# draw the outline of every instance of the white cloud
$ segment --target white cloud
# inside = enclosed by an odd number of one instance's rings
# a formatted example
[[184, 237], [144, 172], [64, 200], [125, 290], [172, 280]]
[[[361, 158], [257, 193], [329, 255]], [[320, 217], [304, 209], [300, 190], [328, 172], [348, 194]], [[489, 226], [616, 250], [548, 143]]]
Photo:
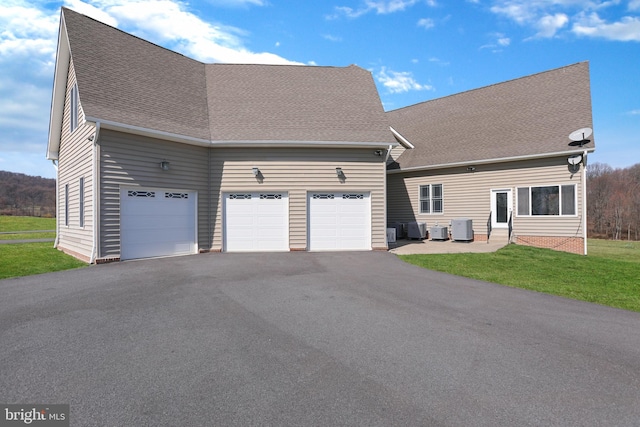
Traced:
[[[629, 32], [635, 32], [634, 18], [623, 18], [618, 22], [610, 24], [610, 27], [597, 27], [584, 24], [584, 16], [618, 5], [621, 0], [493, 0], [490, 10], [494, 13], [505, 17], [525, 27], [529, 27], [536, 31], [535, 35], [530, 38], [552, 38], [561, 30], [573, 22], [572, 31], [577, 34], [587, 35], [597, 34], [607, 38], [618, 40], [629, 39]], [[640, 9], [640, 0], [630, 0], [629, 5], [629, 10]]]
[[[247, 31], [234, 27], [205, 21], [190, 11], [187, 4], [179, 0], [138, 0], [134, 1], [122, 0], [66, 0], [74, 10], [81, 11], [98, 20], [110, 25], [117, 23], [119, 28], [203, 62], [282, 64], [300, 64], [299, 62], [291, 61], [269, 52], [254, 52], [244, 47], [243, 38], [247, 36]], [[264, 4], [260, 1], [252, 4]]]
[[423, 18], [419, 20], [417, 24], [418, 26], [427, 29], [433, 28], [435, 25], [434, 21], [432, 19], [428, 18]]
[[418, 83], [410, 72], [398, 72], [391, 70], [387, 70], [386, 67], [382, 67], [380, 71], [376, 75], [376, 80], [386, 88], [389, 93], [403, 93], [411, 91], [428, 90], [433, 90], [433, 86]]
[[508, 47], [511, 43], [511, 39], [502, 33], [491, 33], [491, 37], [495, 38], [495, 42], [494, 42], [481, 46], [480, 49], [491, 49], [492, 53], [497, 53], [502, 52], [502, 47]]
[[565, 26], [569, 21], [569, 19], [567, 15], [563, 13], [557, 13], [553, 15], [546, 15], [539, 19], [538, 24], [537, 22], [536, 26], [539, 30], [535, 37], [550, 38], [554, 36], [558, 30]]
[[0, 6], [0, 58], [11, 56], [46, 57], [46, 63], [54, 60], [56, 45], [56, 37], [59, 21], [57, 15], [52, 15], [20, 1], [4, 3]]
[[328, 34], [324, 34], [326, 35], [321, 36], [325, 39], [329, 41], [336, 42], [341, 42], [342, 40], [342, 38], [341, 37]]
[[581, 20], [573, 25], [572, 30], [575, 34], [582, 36], [602, 38], [610, 40], [623, 41], [640, 41], [640, 18], [636, 17], [622, 17], [619, 22], [608, 23], [599, 17], [597, 13], [595, 12], [588, 15], [584, 15]]
[[[346, 6], [338, 6], [333, 9], [337, 12], [335, 14], [327, 16], [328, 19], [335, 19], [343, 15], [352, 18], [357, 18], [368, 13], [373, 12], [377, 14], [388, 14], [402, 11], [418, 3], [418, 0], [364, 0], [362, 6], [356, 9]], [[436, 4], [434, 0], [427, 0], [427, 4], [430, 6], [435, 6]]]
[[640, 109], [635, 109], [637, 110], [632, 110], [627, 113], [630, 115], [640, 115]]

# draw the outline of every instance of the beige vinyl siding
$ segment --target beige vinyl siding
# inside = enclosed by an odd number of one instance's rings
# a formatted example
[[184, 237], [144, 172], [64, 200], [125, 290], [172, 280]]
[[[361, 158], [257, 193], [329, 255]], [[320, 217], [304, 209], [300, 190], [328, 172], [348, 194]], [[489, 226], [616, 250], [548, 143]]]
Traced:
[[[198, 239], [199, 249], [208, 249], [210, 245], [208, 236], [209, 224], [207, 187], [208, 171], [208, 148], [165, 141], [134, 135], [126, 134], [102, 128], [99, 137], [100, 153], [101, 224], [100, 237], [100, 258], [120, 257], [120, 187], [146, 187], [193, 191], [197, 191], [198, 195], [197, 215]], [[159, 167], [162, 160], [170, 161], [170, 171], [164, 171]]]
[[[475, 165], [476, 171], [470, 172], [464, 167], [408, 173], [388, 174], [388, 220], [404, 222], [413, 221], [426, 222], [429, 228], [437, 222], [441, 225], [448, 225], [453, 218], [472, 218], [474, 233], [487, 235], [487, 222], [491, 208], [491, 189], [512, 189], [513, 232], [517, 235], [569, 237], [573, 236], [582, 237], [582, 170], [573, 175], [569, 170], [566, 155], [562, 157], [485, 165]], [[525, 187], [576, 184], [577, 211], [575, 216], [516, 216], [517, 187]], [[442, 214], [419, 214], [419, 185], [443, 184], [444, 210]]]
[[403, 145], [399, 144], [398, 145], [392, 148], [388, 161], [389, 161], [389, 163], [396, 161], [406, 150], [406, 149]]
[[[94, 207], [92, 166], [93, 162], [93, 144], [88, 138], [95, 133], [95, 125], [85, 122], [81, 104], [79, 104], [78, 127], [71, 134], [70, 129], [71, 106], [70, 97], [71, 89], [76, 82], [73, 62], [70, 62], [68, 74], [58, 164], [58, 201], [57, 205], [58, 237], [58, 248], [73, 253], [86, 260], [90, 260], [93, 243], [93, 211]], [[84, 180], [84, 226], [80, 228], [80, 194], [79, 183], [82, 176]], [[69, 192], [68, 197], [69, 205], [65, 207], [65, 188], [68, 184]], [[65, 209], [68, 209], [69, 224], [65, 226]]]
[[[222, 217], [223, 207], [221, 202], [223, 193], [239, 191], [286, 191], [289, 195], [289, 206], [290, 248], [294, 250], [303, 250], [307, 248], [307, 192], [312, 191], [338, 192], [343, 191], [365, 191], [371, 193], [372, 248], [386, 248], [384, 200], [384, 157], [375, 157], [370, 149], [315, 149], [309, 148], [271, 149], [244, 148], [246, 149], [214, 149], [212, 159], [212, 172], [214, 185], [219, 182], [219, 187], [212, 188], [215, 210], [213, 249], [222, 249]], [[336, 167], [341, 167], [346, 177], [345, 183], [340, 183], [336, 174]], [[258, 167], [264, 178], [261, 184], [252, 172], [252, 167]]]

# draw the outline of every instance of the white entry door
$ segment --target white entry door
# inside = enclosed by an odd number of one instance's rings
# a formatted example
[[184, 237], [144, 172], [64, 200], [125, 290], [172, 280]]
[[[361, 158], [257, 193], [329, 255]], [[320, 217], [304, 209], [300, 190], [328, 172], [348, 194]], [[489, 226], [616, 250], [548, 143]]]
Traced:
[[282, 192], [238, 192], [224, 194], [224, 250], [230, 252], [273, 251], [289, 251], [289, 229], [288, 218], [289, 214], [288, 195]]
[[190, 254], [196, 253], [197, 249], [196, 211], [197, 201], [197, 192], [137, 188], [135, 189], [121, 189], [120, 196], [120, 220], [121, 260]]
[[508, 223], [509, 217], [512, 211], [512, 193], [511, 189], [498, 189], [491, 191], [491, 216], [492, 228], [508, 228]]
[[308, 247], [310, 251], [335, 250], [371, 250], [371, 227], [370, 194], [366, 192], [352, 192], [348, 193], [336, 192], [310, 192], [308, 196]]

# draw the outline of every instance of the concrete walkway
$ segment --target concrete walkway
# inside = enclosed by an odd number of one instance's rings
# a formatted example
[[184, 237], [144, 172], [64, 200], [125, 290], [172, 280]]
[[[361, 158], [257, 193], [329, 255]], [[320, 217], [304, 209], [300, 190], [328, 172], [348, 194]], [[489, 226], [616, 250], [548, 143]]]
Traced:
[[389, 252], [400, 255], [421, 254], [436, 254], [459, 253], [483, 253], [494, 252], [508, 244], [507, 238], [502, 236], [498, 239], [492, 240], [488, 243], [484, 241], [460, 242], [448, 240], [447, 241], [417, 240], [409, 240], [403, 239], [399, 240], [394, 244], [389, 244], [390, 248]]

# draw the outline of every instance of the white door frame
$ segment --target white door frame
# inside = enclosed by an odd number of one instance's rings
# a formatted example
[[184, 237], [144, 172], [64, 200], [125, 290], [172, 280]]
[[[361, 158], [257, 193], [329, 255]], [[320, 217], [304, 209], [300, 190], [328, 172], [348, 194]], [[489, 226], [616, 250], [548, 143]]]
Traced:
[[[508, 228], [508, 219], [512, 212], [513, 208], [513, 192], [511, 188], [503, 188], [499, 189], [491, 189], [491, 198], [490, 196], [491, 204], [491, 225], [493, 229], [500, 228]], [[498, 222], [497, 195], [502, 193], [506, 193], [507, 197], [507, 203], [504, 221]]]

